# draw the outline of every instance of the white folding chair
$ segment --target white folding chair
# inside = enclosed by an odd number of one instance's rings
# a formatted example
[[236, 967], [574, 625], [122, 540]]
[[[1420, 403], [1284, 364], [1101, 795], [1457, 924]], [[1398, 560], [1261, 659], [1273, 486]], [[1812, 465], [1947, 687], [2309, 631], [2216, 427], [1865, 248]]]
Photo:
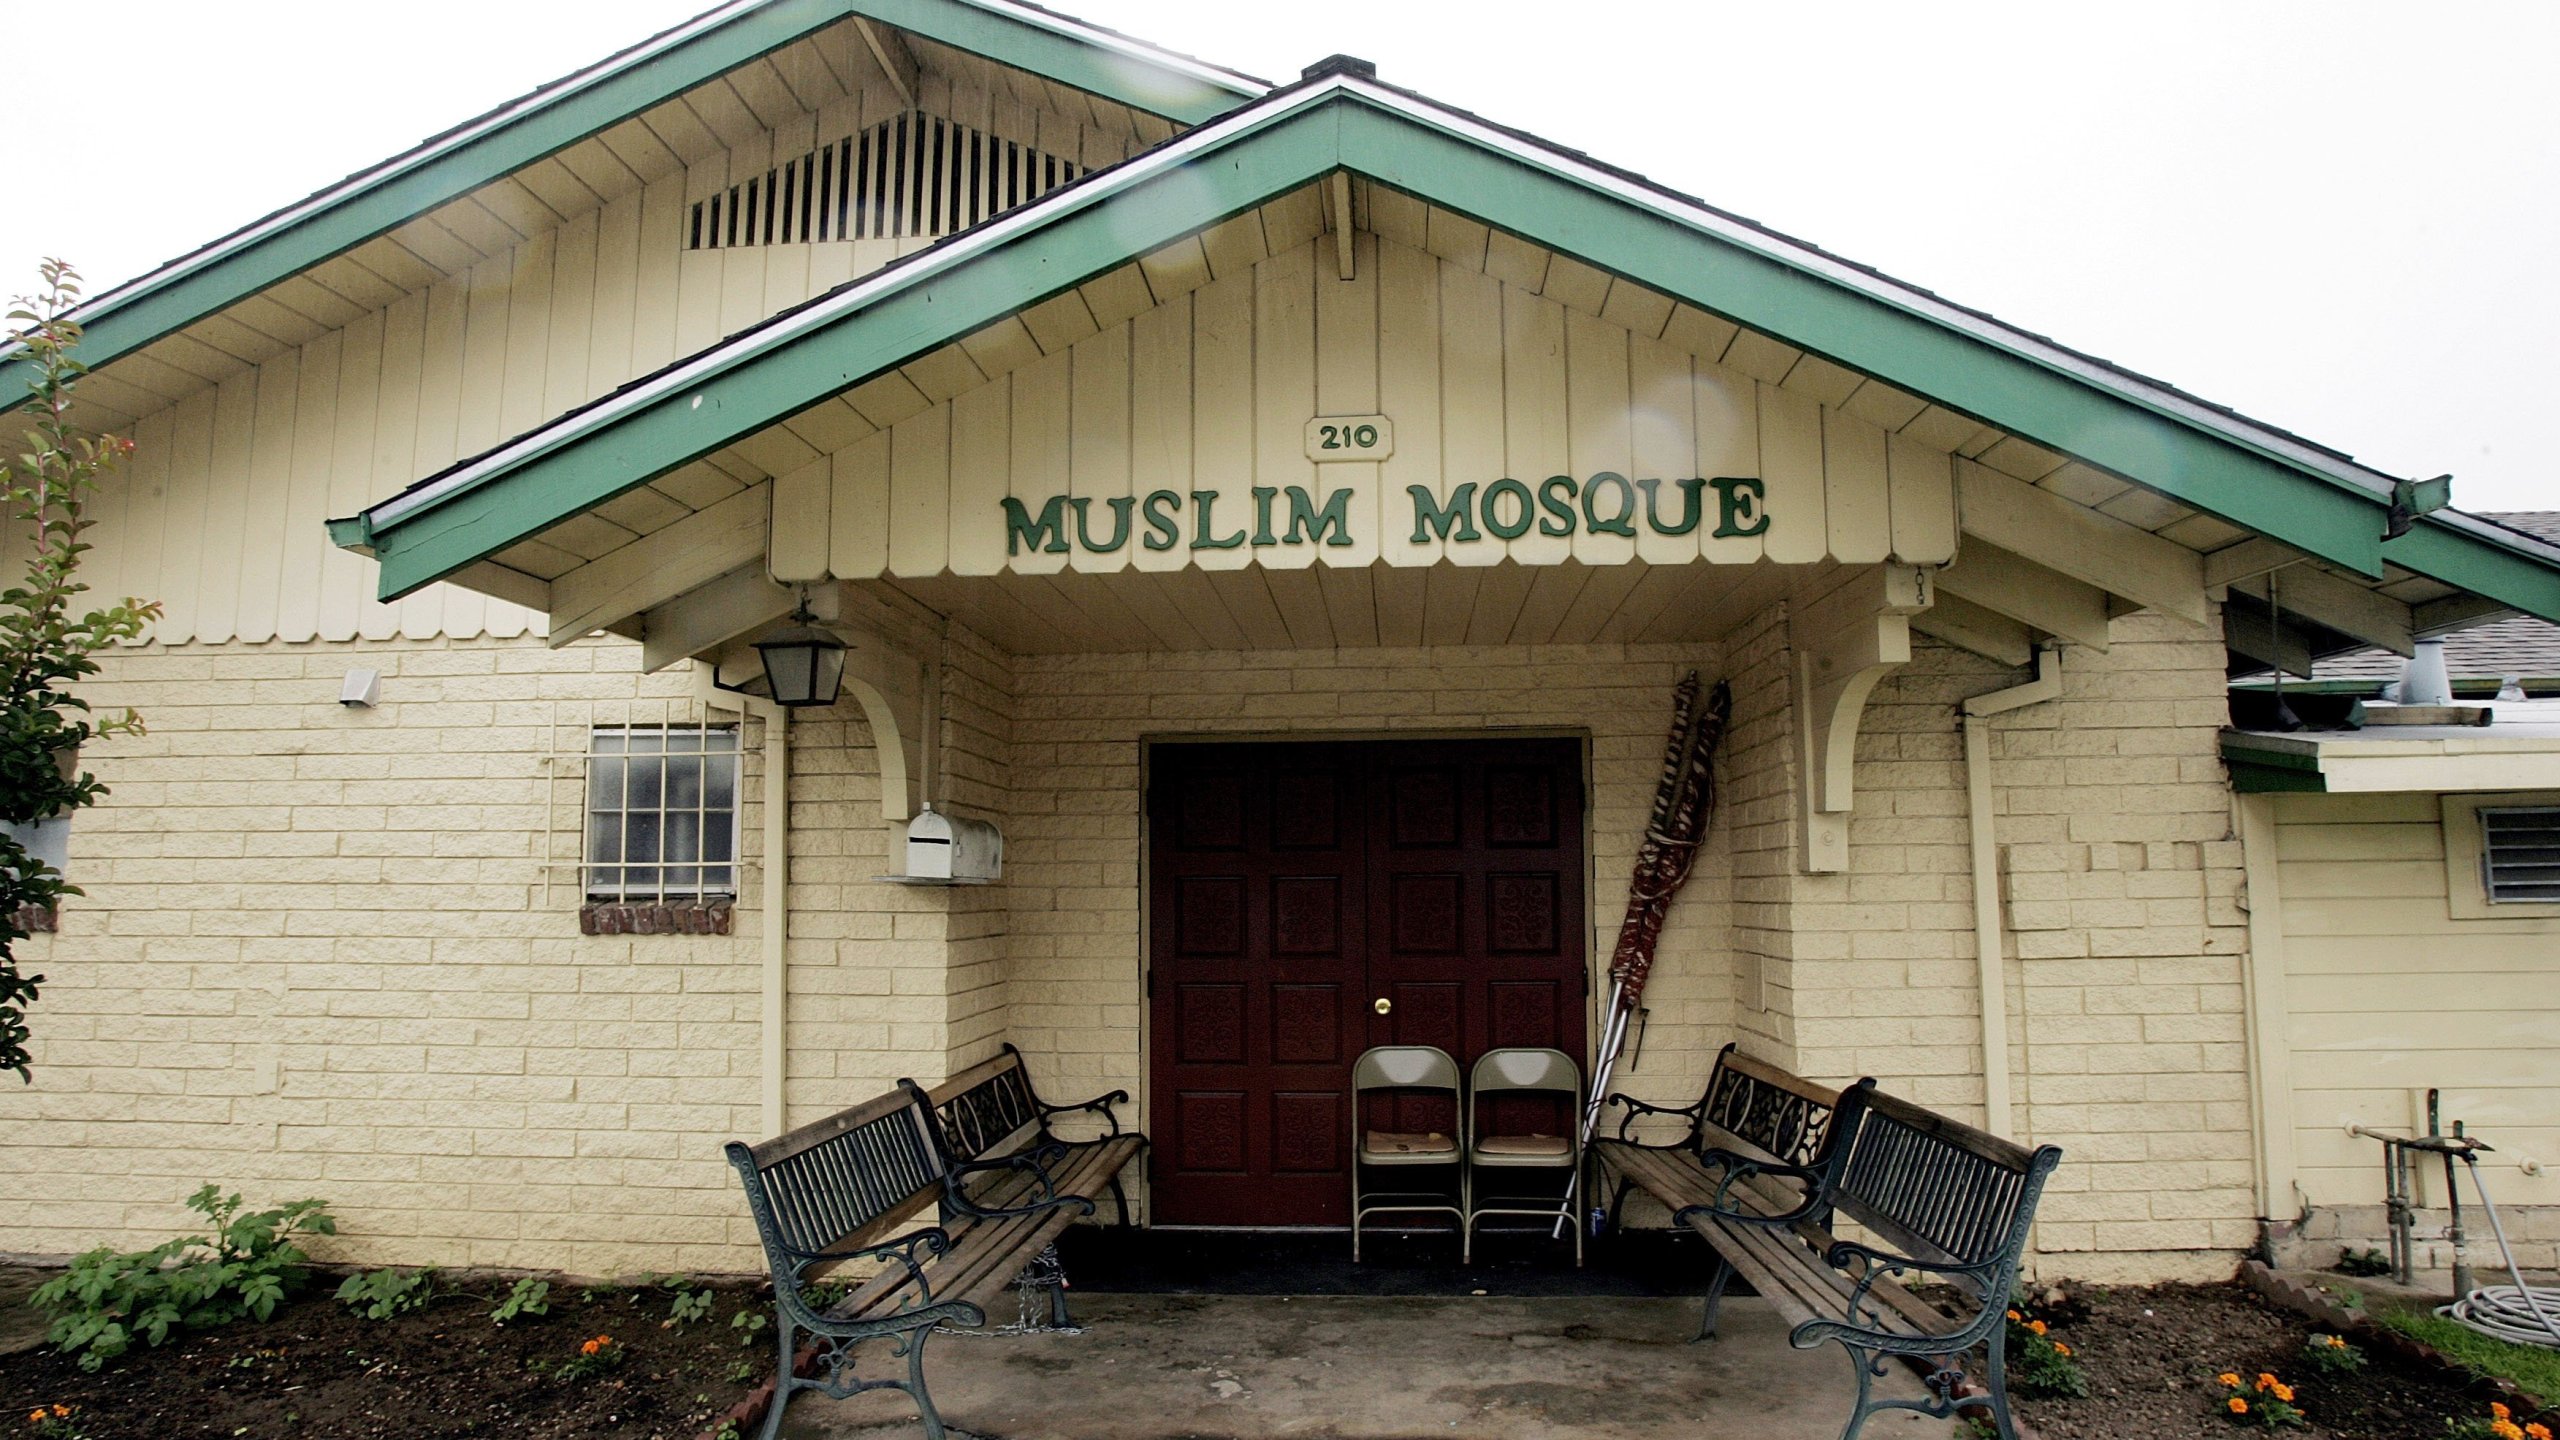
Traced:
[[[1487, 1215], [1527, 1216], [1552, 1222], [1561, 1212], [1573, 1234], [1576, 1265], [1583, 1263], [1584, 1226], [1580, 1222], [1582, 1161], [1577, 1122], [1583, 1110], [1583, 1084], [1578, 1065], [1560, 1050], [1524, 1047], [1491, 1049], [1476, 1060], [1469, 1077], [1463, 1135], [1466, 1206], [1462, 1263], [1471, 1262], [1473, 1237], [1479, 1219]], [[1552, 1094], [1571, 1102], [1557, 1122], [1558, 1133], [1487, 1134], [1481, 1127], [1486, 1100], [1525, 1094]], [[1561, 1194], [1486, 1193], [1513, 1178], [1522, 1183], [1540, 1175], [1561, 1179]], [[1499, 1177], [1477, 1177], [1478, 1170], [1505, 1172]]]

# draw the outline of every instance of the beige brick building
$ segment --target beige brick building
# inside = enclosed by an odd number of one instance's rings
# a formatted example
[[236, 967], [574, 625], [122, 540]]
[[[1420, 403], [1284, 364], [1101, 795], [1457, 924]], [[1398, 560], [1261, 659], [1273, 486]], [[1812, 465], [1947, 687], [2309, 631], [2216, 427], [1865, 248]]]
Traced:
[[[1322, 1185], [1350, 1053], [1388, 1038], [1589, 1047], [1678, 679], [1731, 684], [1712, 833], [1673, 912], [1621, 1090], [1685, 1104], [1726, 1042], [1818, 1078], [1856, 1078], [2064, 1153], [2035, 1230], [2040, 1269], [2092, 1278], [2207, 1274], [2278, 1234], [2359, 1236], [2378, 1184], [2343, 1123], [2402, 1124], [2427, 1085], [2530, 1158], [2560, 1097], [2545, 976], [2560, 910], [2476, 891], [2481, 810], [2523, 813], [2554, 776], [2409, 764], [2365, 796], [2235, 751], [2228, 674], [2520, 613], [2560, 619], [2560, 550], [2271, 430], [1335, 64], [1278, 89], [997, 0], [901, 6], [902, 29], [847, 1], [722, 10], [92, 303], [86, 419], [141, 442], [95, 533], [97, 588], [164, 599], [168, 616], [89, 688], [151, 726], [84, 757], [114, 795], [68, 824], [67, 872], [88, 891], [37, 941], [36, 1084], [0, 1090], [0, 1250], [52, 1254], [157, 1235], [199, 1182], [331, 1199], [354, 1258], [582, 1270], [754, 1269], [752, 1227], [719, 1149], [1018, 1046], [1053, 1095], [1123, 1088], [1157, 1148], [1140, 1212], [1164, 1224], [1329, 1223], [1323, 1209], [1236, 1209], [1220, 1178]], [[790, 711], [766, 698], [757, 650], [799, 608], [852, 646], [841, 699]], [[925, 805], [1002, 831], [999, 882], [907, 884], [906, 830]], [[2509, 1164], [2490, 1183], [2548, 1258], [2555, 1182]], [[1229, 831], [1324, 855], [1231, 885], [1212, 862]], [[2495, 1011], [2502, 1062], [2455, 1059]]]

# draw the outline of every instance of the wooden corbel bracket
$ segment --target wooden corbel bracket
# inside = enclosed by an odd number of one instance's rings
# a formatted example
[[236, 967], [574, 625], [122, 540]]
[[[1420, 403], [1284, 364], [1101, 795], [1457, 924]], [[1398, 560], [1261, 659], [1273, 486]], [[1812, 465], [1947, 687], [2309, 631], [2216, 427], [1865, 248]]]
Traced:
[[1853, 784], [1856, 741], [1864, 707], [1877, 684], [1911, 658], [1910, 616], [1930, 607], [1934, 589], [1930, 571], [1912, 565], [1884, 565], [1863, 572], [1791, 612], [1789, 624], [1795, 667], [1801, 762], [1799, 778], [1805, 871], [1832, 874], [1848, 867], [1848, 818], [1854, 802]]

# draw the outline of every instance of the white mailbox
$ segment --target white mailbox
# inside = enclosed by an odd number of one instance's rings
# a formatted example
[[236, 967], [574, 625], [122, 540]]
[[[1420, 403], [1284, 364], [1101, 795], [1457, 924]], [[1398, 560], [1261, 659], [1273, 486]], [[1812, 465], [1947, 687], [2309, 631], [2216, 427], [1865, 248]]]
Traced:
[[1003, 842], [998, 827], [986, 822], [944, 815], [925, 805], [908, 825], [905, 880], [989, 883], [1001, 877]]

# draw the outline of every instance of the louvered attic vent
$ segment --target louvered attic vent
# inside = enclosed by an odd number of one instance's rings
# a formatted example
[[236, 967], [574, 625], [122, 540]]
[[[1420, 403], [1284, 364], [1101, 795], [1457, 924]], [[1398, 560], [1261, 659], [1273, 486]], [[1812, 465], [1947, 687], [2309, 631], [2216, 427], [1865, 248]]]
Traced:
[[778, 166], [691, 206], [687, 250], [867, 239], [899, 239], [949, 235], [1057, 188], [1083, 173], [1082, 166], [923, 111], [910, 111]]
[[2560, 807], [2483, 808], [2479, 813], [2484, 833], [2484, 878], [2491, 903], [2560, 902]]

